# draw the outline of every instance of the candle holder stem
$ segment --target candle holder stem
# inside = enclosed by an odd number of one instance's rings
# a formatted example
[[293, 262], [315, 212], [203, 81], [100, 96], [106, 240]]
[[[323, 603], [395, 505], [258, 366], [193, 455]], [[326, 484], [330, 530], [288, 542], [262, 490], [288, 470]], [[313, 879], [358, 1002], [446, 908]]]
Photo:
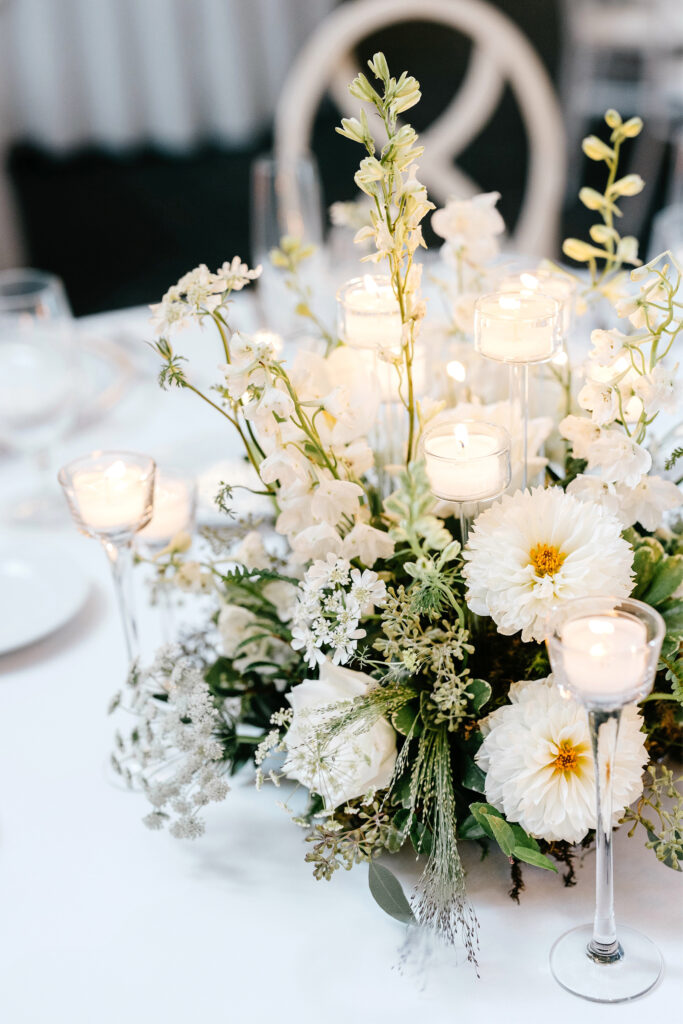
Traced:
[[467, 512], [467, 505], [464, 503], [459, 503], [458, 508], [461, 546], [464, 548], [468, 542], [471, 519]]
[[[612, 818], [613, 769], [615, 761], [617, 741], [621, 712], [621, 707], [608, 710], [589, 708], [588, 714], [595, 771], [596, 817], [596, 905], [592, 938], [588, 945], [588, 955], [594, 960], [602, 964], [613, 963], [623, 957], [623, 951], [617, 939], [614, 911], [613, 884]], [[604, 736], [605, 773], [600, 770], [599, 744], [601, 731]]]
[[122, 623], [128, 658], [130, 663], [138, 659], [139, 653], [139, 643], [132, 596], [132, 583], [133, 553], [132, 536], [120, 541], [104, 540], [102, 542], [111, 567], [116, 597]]
[[509, 381], [510, 433], [511, 437], [515, 436], [518, 415], [521, 420], [522, 428], [522, 490], [527, 489], [528, 477], [528, 430], [529, 408], [529, 365], [525, 363], [511, 363], [510, 368]]

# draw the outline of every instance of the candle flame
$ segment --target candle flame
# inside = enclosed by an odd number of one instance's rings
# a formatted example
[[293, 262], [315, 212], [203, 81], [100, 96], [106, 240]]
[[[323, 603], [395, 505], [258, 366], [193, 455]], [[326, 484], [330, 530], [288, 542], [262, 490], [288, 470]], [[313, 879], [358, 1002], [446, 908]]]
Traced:
[[113, 480], [125, 477], [126, 469], [125, 463], [121, 460], [116, 460], [104, 471], [106, 476], [110, 479]]
[[504, 294], [500, 296], [499, 303], [501, 309], [508, 310], [519, 310], [521, 305], [519, 298], [513, 295]]
[[529, 273], [522, 273], [520, 276], [520, 280], [524, 288], [533, 291], [537, 290], [539, 286], [538, 278]]
[[590, 646], [589, 650], [589, 654], [593, 657], [605, 657], [608, 652], [604, 644], [599, 643]]
[[448, 363], [446, 367], [446, 371], [451, 378], [458, 382], [463, 382], [466, 378], [466, 368], [463, 363], [457, 360], [453, 360]]
[[554, 358], [553, 356], [552, 362], [557, 365], [566, 365], [568, 361], [568, 353], [562, 349], [555, 354]]
[[465, 446], [469, 438], [468, 427], [463, 423], [455, 424], [454, 431], [456, 442], [464, 449]]
[[377, 295], [380, 291], [380, 287], [377, 282], [373, 275], [365, 274], [363, 277], [363, 281], [365, 290], [373, 294]]

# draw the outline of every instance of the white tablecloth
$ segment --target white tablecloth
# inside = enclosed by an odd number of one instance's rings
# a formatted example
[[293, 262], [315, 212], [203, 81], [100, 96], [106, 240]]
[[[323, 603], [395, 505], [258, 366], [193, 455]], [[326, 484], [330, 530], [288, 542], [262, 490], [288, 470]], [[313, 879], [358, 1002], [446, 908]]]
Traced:
[[[313, 881], [302, 833], [275, 804], [275, 791], [255, 792], [248, 775], [237, 779], [225, 804], [209, 809], [207, 835], [190, 844], [144, 829], [145, 800], [109, 785], [103, 775], [112, 727], [104, 712], [109, 698], [121, 683], [125, 658], [104, 555], [69, 528], [54, 538], [92, 578], [92, 600], [68, 628], [32, 647], [0, 658], [0, 1018], [4, 1024], [187, 1024], [191, 1022], [394, 1022], [511, 1021], [537, 1022], [677, 1020], [683, 1000], [682, 877], [658, 864], [639, 838], [629, 840], [623, 831], [616, 838], [616, 895], [618, 918], [642, 929], [658, 943], [667, 962], [664, 982], [642, 1002], [608, 1009], [580, 1001], [561, 990], [548, 973], [548, 950], [559, 933], [592, 917], [594, 854], [587, 855], [575, 888], [566, 891], [557, 877], [528, 867], [521, 908], [509, 900], [507, 861], [495, 850], [480, 864], [478, 848], [463, 843], [469, 889], [481, 923], [481, 979], [452, 956], [439, 956], [426, 974], [396, 970], [405, 929], [381, 913], [368, 894], [366, 867], [338, 873], [331, 883]], [[161, 393], [149, 379], [106, 419], [64, 445], [64, 458], [97, 447], [129, 447], [190, 461], [197, 451], [210, 458], [232, 447], [219, 421], [186, 392]], [[0, 465], [4, 493], [25, 480], [19, 464]], [[404, 878], [415, 874], [409, 857], [400, 863]], [[146, 634], [152, 631], [153, 617], [145, 614]]]

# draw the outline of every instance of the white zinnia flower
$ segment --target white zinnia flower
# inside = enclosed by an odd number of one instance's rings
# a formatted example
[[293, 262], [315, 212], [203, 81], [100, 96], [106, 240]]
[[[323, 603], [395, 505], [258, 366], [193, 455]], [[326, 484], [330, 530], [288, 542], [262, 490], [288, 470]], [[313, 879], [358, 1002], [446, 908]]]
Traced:
[[[594, 764], [587, 716], [584, 707], [574, 700], [564, 698], [549, 676], [543, 680], [514, 683], [510, 690], [510, 703], [494, 711], [480, 723], [485, 739], [475, 758], [486, 774], [485, 791], [487, 800], [513, 822], [517, 822], [532, 836], [550, 841], [579, 842], [596, 823]], [[636, 705], [626, 705], [622, 714], [612, 775], [613, 789], [613, 826], [626, 808], [642, 793], [642, 770], [648, 760], [642, 729], [642, 719]], [[600, 734], [601, 767], [604, 778], [608, 736], [604, 728]]]
[[545, 619], [552, 609], [576, 597], [608, 595], [625, 598], [632, 590], [632, 548], [622, 537], [620, 522], [599, 506], [582, 502], [557, 487], [540, 488], [505, 496], [478, 517], [464, 553], [467, 564], [464, 571], [468, 583], [467, 602], [474, 614], [491, 615], [502, 635], [511, 635], [522, 629], [522, 641], [543, 640]]
[[385, 719], [380, 719], [370, 728], [360, 732], [344, 731], [330, 739], [326, 737], [326, 725], [334, 713], [331, 709], [341, 701], [349, 701], [366, 694], [373, 681], [367, 674], [332, 665], [328, 660], [321, 665], [319, 680], [307, 680], [292, 689], [286, 697], [295, 712], [285, 739], [287, 757], [284, 767], [286, 776], [301, 782], [308, 788], [322, 796], [328, 811], [355, 798], [388, 785], [392, 777], [396, 760], [396, 733]]

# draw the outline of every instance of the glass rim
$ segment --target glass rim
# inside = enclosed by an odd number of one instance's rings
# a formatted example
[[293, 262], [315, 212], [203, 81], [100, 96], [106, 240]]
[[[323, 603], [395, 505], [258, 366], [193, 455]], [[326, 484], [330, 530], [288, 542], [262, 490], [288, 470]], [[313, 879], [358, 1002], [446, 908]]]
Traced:
[[79, 468], [84, 468], [84, 464], [90, 461], [109, 456], [122, 461], [129, 459], [135, 460], [138, 465], [142, 462], [148, 462], [147, 473], [154, 473], [157, 465], [155, 459], [151, 456], [128, 450], [117, 450], [103, 449], [94, 451], [86, 455], [77, 457], [64, 465], [60, 468], [57, 475], [60, 483], [63, 487], [70, 485], [70, 479]]
[[[393, 295], [392, 279], [390, 275], [384, 274], [365, 274], [351, 278], [342, 284], [337, 290], [335, 294], [336, 301], [340, 304], [346, 306], [348, 305], [345, 295], [347, 291], [362, 286], [367, 278], [371, 279], [378, 282], [383, 286], [391, 286]], [[397, 310], [388, 312], [365, 310], [354, 310], [354, 313], [359, 316], [369, 315], [373, 316], [384, 315], [395, 316], [397, 311], [400, 314], [400, 310], [397, 299]], [[361, 290], [368, 292], [368, 288], [362, 288]]]
[[536, 294], [542, 294], [550, 298], [556, 298], [543, 291], [542, 287], [535, 289], [526, 287], [520, 280], [523, 275], [538, 277], [539, 281], [543, 279], [547, 280], [550, 279], [567, 285], [571, 296], [574, 297], [578, 291], [578, 283], [568, 274], [560, 272], [554, 272], [549, 269], [536, 269], [525, 268], [507, 275], [502, 279], [502, 284], [507, 280], [515, 280], [519, 282], [519, 290], [524, 291], [530, 291]]
[[[642, 643], [624, 645], [624, 650], [631, 652], [648, 650], [661, 644], [666, 633], [666, 625], [660, 613], [650, 605], [635, 598], [620, 598], [596, 595], [572, 599], [550, 613], [546, 621], [545, 638], [547, 642], [556, 642], [566, 649], [584, 652], [584, 648], [576, 646], [563, 640], [561, 633], [561, 627], [569, 622], [584, 619], [603, 617], [624, 618], [628, 617], [649, 624], [648, 632], [653, 634]], [[594, 606], [600, 602], [610, 603], [610, 607], [591, 612], [590, 605]], [[623, 615], [617, 606], [621, 606], [624, 611]], [[574, 608], [577, 614], [571, 614]]]
[[[467, 457], [466, 461], [473, 462], [510, 453], [511, 449], [511, 437], [508, 430], [504, 427], [487, 421], [472, 419], [458, 419], [441, 424], [436, 424], [426, 430], [421, 439], [422, 451], [432, 459], [448, 463], [463, 461], [452, 457], [426, 451], [426, 445], [429, 439], [437, 436], [442, 428], [451, 427], [461, 424], [468, 426], [473, 425], [488, 427], [489, 431], [481, 430], [477, 433], [484, 436], [495, 437], [497, 434], [501, 445], [492, 452]], [[439, 436], [449, 436], [444, 433]]]
[[[521, 288], [517, 291], [495, 291], [479, 296], [474, 303], [475, 313], [489, 318], [508, 322], [514, 320], [519, 323], [530, 324], [555, 318], [559, 321], [562, 311], [562, 307], [559, 300], [541, 291], [532, 292], [528, 289]], [[552, 307], [549, 311], [530, 316], [517, 316], [513, 317], [500, 312], [489, 312], [485, 310], [485, 304], [494, 300], [499, 301], [500, 297], [518, 294], [526, 291], [529, 296], [520, 298], [521, 302], [540, 299], [546, 300]]]

